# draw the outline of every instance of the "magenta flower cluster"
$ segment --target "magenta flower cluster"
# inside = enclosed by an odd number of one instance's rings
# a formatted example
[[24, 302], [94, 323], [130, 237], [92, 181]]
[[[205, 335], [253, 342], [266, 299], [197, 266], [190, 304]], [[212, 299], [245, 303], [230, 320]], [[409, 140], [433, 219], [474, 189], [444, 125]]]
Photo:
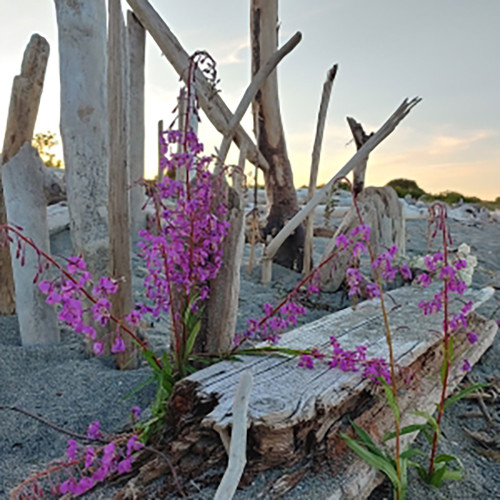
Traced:
[[[148, 274], [145, 280], [145, 294], [149, 301], [140, 305], [140, 311], [135, 315], [150, 313], [155, 317], [170, 311], [174, 291], [189, 299], [191, 307], [196, 310], [209, 294], [209, 281], [215, 278], [222, 263], [222, 241], [227, 233], [229, 224], [225, 219], [226, 207], [217, 187], [217, 180], [209, 171], [210, 157], [198, 157], [203, 148], [193, 132], [187, 132], [186, 137], [179, 131], [168, 131], [162, 136], [161, 149], [163, 154], [161, 162], [166, 174], [159, 184], [153, 198], [162, 221], [155, 229], [141, 231], [140, 254], [145, 260]], [[175, 180], [175, 173], [180, 168], [184, 169], [190, 182]], [[171, 152], [172, 147], [179, 143], [183, 144], [184, 152], [178, 153]], [[175, 204], [169, 202], [170, 198], [175, 200]]]
[[[372, 381], [378, 383], [382, 377], [388, 383], [390, 383], [390, 369], [386, 361], [382, 358], [367, 358], [366, 354], [367, 346], [357, 346], [354, 350], [344, 349], [335, 336], [331, 336], [330, 341], [333, 352], [331, 359], [327, 362], [330, 368], [337, 368], [345, 372], [357, 372], [362, 369], [362, 377], [367, 378]], [[309, 369], [313, 369], [315, 360], [324, 360], [325, 355], [316, 349], [313, 349], [311, 353], [301, 355], [299, 365]]]
[[[421, 286], [428, 287], [432, 282], [433, 277], [436, 277], [447, 284], [447, 293], [455, 293], [459, 295], [463, 295], [467, 288], [466, 283], [459, 278], [457, 271], [465, 268], [468, 264], [464, 259], [456, 258], [451, 265], [445, 263], [445, 259], [441, 251], [429, 256], [424, 257], [424, 261], [427, 271], [419, 275], [416, 279]], [[454, 313], [449, 319], [448, 326], [450, 334], [456, 334], [460, 328], [467, 329], [467, 313], [471, 311], [473, 305], [472, 301], [466, 301], [463, 305], [458, 313]], [[444, 308], [445, 295], [444, 290], [435, 294], [431, 300], [428, 301], [420, 300], [419, 305], [424, 315], [436, 314]], [[469, 331], [466, 336], [470, 344], [474, 344], [478, 339], [477, 333]], [[462, 369], [467, 371], [470, 370], [470, 364], [465, 358]]]
[[[82, 495], [114, 473], [123, 474], [131, 471], [134, 458], [133, 452], [142, 449], [144, 445], [140, 443], [136, 435], [132, 435], [126, 442], [125, 446], [120, 446], [112, 441], [99, 449], [89, 445], [84, 447], [80, 445], [74, 440], [69, 440], [66, 452], [68, 469], [71, 473], [69, 478], [59, 484], [57, 494], [71, 494], [77, 496]], [[98, 440], [102, 438], [99, 421], [94, 421], [89, 427], [87, 434], [89, 440]]]
[[[86, 269], [86, 265], [82, 257], [72, 257], [67, 258], [66, 271], [73, 279], [62, 273], [52, 280], [42, 280], [38, 285], [40, 290], [47, 295], [46, 303], [59, 306], [58, 320], [73, 328], [76, 333], [83, 334], [89, 340], [93, 342], [94, 353], [99, 355], [103, 353], [105, 338], [97, 339], [96, 329], [85, 320], [85, 313], [90, 312], [94, 321], [102, 326], [107, 326], [110, 320], [111, 310], [110, 296], [118, 291], [118, 283], [111, 278], [101, 277], [97, 284], [92, 285], [92, 274]], [[111, 348], [112, 353], [122, 352], [126, 348], [123, 340], [118, 333]], [[92, 305], [88, 308], [84, 307], [85, 298], [92, 297]]]

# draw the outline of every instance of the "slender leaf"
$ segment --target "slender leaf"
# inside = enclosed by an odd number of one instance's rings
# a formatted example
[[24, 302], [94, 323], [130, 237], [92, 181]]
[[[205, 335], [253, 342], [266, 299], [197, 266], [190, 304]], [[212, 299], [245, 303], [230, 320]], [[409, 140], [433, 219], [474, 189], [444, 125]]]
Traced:
[[373, 453], [364, 447], [357, 441], [352, 439], [345, 434], [341, 434], [342, 439], [344, 439], [347, 445], [365, 461], [370, 465], [385, 474], [390, 480], [395, 488], [399, 489], [401, 485], [395, 469], [392, 463], [385, 459]]
[[352, 425], [356, 433], [361, 440], [362, 443], [371, 451], [375, 454], [381, 457], [386, 457], [382, 450], [380, 450], [370, 437], [367, 432], [353, 422], [351, 422], [351, 426]]
[[438, 435], [439, 438], [440, 433], [440, 429], [438, 424], [436, 420], [430, 413], [420, 410], [414, 410], [410, 412], [416, 416], [420, 416], [424, 418], [425, 418], [432, 428]]
[[[419, 432], [427, 425], [425, 424], [413, 424], [404, 427], [400, 429], [400, 435], [410, 434], [411, 433], [415, 432]], [[384, 436], [383, 441], [384, 442], [385, 442], [396, 437], [396, 432], [394, 431], [389, 433], [388, 433]]]
[[434, 469], [429, 479], [430, 484], [434, 485], [432, 486], [440, 487], [442, 483], [444, 475], [446, 471], [446, 464], [442, 465], [434, 468]]
[[123, 397], [121, 401], [124, 402], [129, 399], [145, 387], [150, 384], [154, 383], [156, 379], [153, 375], [147, 379], [139, 384]]
[[199, 319], [189, 331], [189, 335], [186, 342], [185, 355], [185, 360], [191, 354], [195, 341], [200, 331], [201, 327], [201, 322]]
[[397, 403], [396, 398], [392, 390], [392, 389], [382, 377], [381, 376], [381, 381], [382, 381], [385, 393], [386, 399], [392, 411], [396, 421], [399, 423], [400, 419], [400, 412], [399, 407]]
[[448, 408], [448, 407], [457, 402], [464, 397], [469, 394], [485, 386], [487, 384], [481, 383], [477, 383], [458, 392], [458, 393], [451, 397], [446, 400], [444, 404], [444, 409]]
[[[409, 448], [406, 450], [400, 455], [401, 459], [405, 459], [406, 460], [410, 458], [418, 455], [419, 456], [426, 456], [426, 455], [423, 451], [416, 448]], [[410, 462], [407, 462], [411, 465], [414, 465]]]

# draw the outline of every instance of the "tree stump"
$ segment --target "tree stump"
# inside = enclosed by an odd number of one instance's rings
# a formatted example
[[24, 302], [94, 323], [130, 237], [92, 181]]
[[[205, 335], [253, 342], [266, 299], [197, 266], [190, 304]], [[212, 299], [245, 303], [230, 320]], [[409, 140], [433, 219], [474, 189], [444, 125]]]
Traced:
[[[378, 188], [374, 187], [368, 187], [356, 198], [364, 223], [371, 227], [370, 241], [376, 256], [395, 244], [398, 248], [398, 255], [405, 255], [405, 227], [401, 204], [397, 195], [393, 188], [387, 187]], [[338, 256], [334, 258], [321, 269], [321, 290], [326, 291], [334, 291], [338, 290], [345, 278], [346, 270], [352, 258], [348, 251], [341, 251]], [[337, 229], [333, 237], [324, 250], [322, 260], [326, 259], [336, 248], [336, 239], [339, 234], [347, 234], [353, 229], [361, 224], [354, 206], [352, 206], [347, 213]]]
[[[40, 249], [48, 253], [50, 252], [49, 235], [47, 220], [46, 200], [44, 191], [45, 167], [36, 150], [27, 142], [14, 157], [2, 167], [2, 171], [4, 195], [9, 223], [22, 227], [24, 235], [31, 239]], [[24, 264], [16, 256], [16, 242], [11, 243], [11, 254], [14, 277], [18, 319], [20, 328], [22, 346], [53, 344], [59, 342], [59, 332], [57, 316], [53, 307], [45, 302], [45, 296], [33, 282], [34, 276], [39, 275], [39, 262], [37, 254], [30, 248], [25, 249]]]

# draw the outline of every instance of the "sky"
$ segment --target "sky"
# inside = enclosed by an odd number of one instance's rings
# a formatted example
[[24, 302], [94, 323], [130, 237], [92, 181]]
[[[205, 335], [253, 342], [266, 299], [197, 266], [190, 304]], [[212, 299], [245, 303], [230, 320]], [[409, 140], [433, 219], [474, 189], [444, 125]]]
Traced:
[[[422, 101], [399, 126], [369, 157], [366, 184], [380, 186], [395, 178], [413, 179], [426, 191], [434, 193], [451, 190], [489, 200], [500, 195], [500, 0], [356, 0], [282, 0], [279, 5], [280, 43], [284, 43], [297, 31], [302, 31], [303, 41], [279, 64], [278, 75], [281, 110], [287, 145], [297, 187], [308, 184], [312, 149], [322, 88], [328, 69], [335, 63], [340, 64], [330, 102], [321, 156], [318, 183], [325, 183], [356, 153], [345, 118], [351, 116], [361, 123], [367, 132], [376, 131], [405, 98], [422, 97]], [[217, 60], [220, 95], [234, 111], [250, 80], [249, 0], [150, 0], [152, 4], [189, 53], [201, 49], [206, 50]], [[59, 131], [59, 76], [56, 15], [53, 0], [0, 0], [2, 5], [0, 24], [0, 138], [4, 134], [13, 76], [19, 74], [24, 50], [32, 34], [39, 33], [49, 41], [51, 52], [35, 132]], [[157, 123], [161, 118], [167, 126], [174, 118], [173, 111], [180, 86], [177, 75], [149, 35], [146, 50], [146, 176], [155, 176], [157, 166]], [[222, 139], [203, 114], [199, 132], [207, 153], [212, 153]], [[241, 123], [252, 134], [252, 119], [249, 112]], [[236, 162], [237, 151], [234, 145], [227, 161]], [[254, 172], [247, 162], [247, 175]]]

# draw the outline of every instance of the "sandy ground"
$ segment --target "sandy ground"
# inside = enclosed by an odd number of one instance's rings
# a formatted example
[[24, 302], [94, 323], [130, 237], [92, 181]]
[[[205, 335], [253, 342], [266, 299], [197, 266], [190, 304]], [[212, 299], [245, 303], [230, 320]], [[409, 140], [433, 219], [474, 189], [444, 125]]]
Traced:
[[[21, 348], [16, 317], [2, 317], [0, 321], [0, 405], [17, 407], [26, 410], [68, 430], [84, 433], [91, 420], [100, 419], [103, 429], [109, 432], [119, 431], [128, 421], [130, 408], [134, 405], [146, 408], [154, 394], [154, 386], [149, 386], [128, 400], [123, 399], [131, 390], [150, 376], [149, 369], [144, 366], [137, 370], [126, 372], [115, 371], [110, 359], [88, 359], [80, 340], [73, 334], [63, 331], [61, 344], [51, 347]], [[445, 418], [443, 450], [459, 456], [465, 465], [466, 475], [465, 481], [436, 490], [425, 486], [412, 475], [409, 499], [446, 499], [500, 498], [500, 473], [498, 433], [500, 426], [500, 406], [487, 406], [494, 422], [488, 427], [484, 418], [464, 419], [460, 417], [465, 413], [479, 410], [474, 401], [464, 401], [454, 406]], [[50, 461], [62, 457], [68, 437], [21, 413], [6, 410], [1, 412], [0, 441], [0, 498], [8, 498], [10, 490], [32, 472], [47, 467]], [[481, 287], [491, 283], [500, 289], [500, 224], [486, 221], [452, 222], [451, 231], [455, 238], [454, 245], [467, 242], [479, 261], [472, 286]], [[262, 302], [275, 302], [295, 285], [298, 274], [275, 266], [273, 286], [264, 286], [259, 283], [260, 270], [258, 265], [249, 278], [243, 271], [238, 327], [243, 328], [247, 318], [260, 315]], [[328, 469], [317, 473], [311, 473], [283, 499], [327, 499], [332, 482]], [[500, 376], [500, 335], [468, 376], [469, 380], [480, 381]], [[287, 471], [277, 470], [260, 475], [251, 486], [237, 492], [235, 499], [266, 498], [271, 485]], [[407, 251], [409, 256], [425, 253], [425, 221], [407, 221]], [[310, 312], [305, 319], [309, 321], [347, 305], [345, 294], [322, 294], [322, 301], [330, 305], [325, 309]], [[486, 448], [469, 436], [464, 430], [482, 431], [497, 438], [496, 448]], [[67, 253], [70, 249], [67, 231], [51, 239], [53, 253]], [[500, 294], [497, 290], [495, 297], [479, 311], [487, 317], [499, 317]], [[154, 343], [165, 345], [166, 322], [153, 325], [149, 333]], [[140, 294], [142, 271], [138, 259], [134, 259], [135, 291]], [[112, 498], [113, 489], [108, 487], [89, 494], [86, 498]], [[214, 489], [204, 489], [190, 498], [204, 499], [213, 498]], [[372, 499], [393, 498], [383, 487], [372, 495]], [[317, 237], [315, 247], [317, 260], [326, 240]], [[420, 445], [425, 449], [425, 443], [419, 438]]]

